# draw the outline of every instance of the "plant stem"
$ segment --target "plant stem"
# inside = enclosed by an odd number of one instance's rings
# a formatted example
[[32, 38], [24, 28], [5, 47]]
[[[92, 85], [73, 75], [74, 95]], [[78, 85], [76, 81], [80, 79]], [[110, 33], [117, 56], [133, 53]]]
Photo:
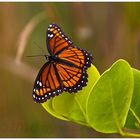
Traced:
[[123, 137], [136, 137], [140, 138], [140, 134], [128, 132], [123, 132]]
[[136, 114], [133, 109], [130, 108], [131, 113], [132, 113], [140, 125], [140, 120], [138, 116]]

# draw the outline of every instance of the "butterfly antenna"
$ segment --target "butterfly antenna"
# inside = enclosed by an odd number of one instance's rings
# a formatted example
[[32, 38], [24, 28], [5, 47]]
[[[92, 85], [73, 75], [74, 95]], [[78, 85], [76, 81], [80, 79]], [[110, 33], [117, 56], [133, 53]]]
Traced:
[[42, 49], [44, 48], [42, 48], [34, 41], [32, 42], [42, 51], [43, 55], [29, 55], [25, 57], [32, 57], [45, 56], [47, 59], [48, 57], [49, 56], [43, 53], [46, 52]]
[[42, 49], [44, 48], [42, 48], [34, 41], [32, 42], [41, 50], [44, 55], [42, 56], [45, 56], [44, 52], [46, 52]]
[[43, 56], [47, 56], [45, 55], [29, 55], [25, 57], [34, 57]]

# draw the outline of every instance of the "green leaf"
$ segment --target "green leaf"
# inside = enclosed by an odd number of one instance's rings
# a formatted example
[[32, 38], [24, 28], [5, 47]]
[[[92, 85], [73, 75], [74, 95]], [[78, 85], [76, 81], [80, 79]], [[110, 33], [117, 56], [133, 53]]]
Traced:
[[100, 76], [99, 73], [95, 67], [95, 66], [92, 65], [88, 70], [88, 85], [81, 90], [77, 93], [73, 94], [70, 94], [65, 92], [60, 96], [54, 98], [53, 101], [53, 107], [56, 112], [61, 115], [64, 116], [71, 121], [73, 121], [84, 125], [88, 125], [85, 116], [86, 118], [85, 114], [86, 100], [87, 102], [88, 95], [91, 91], [95, 82], [98, 78]]
[[91, 92], [94, 86], [95, 82], [99, 79], [100, 75], [98, 71], [95, 66], [91, 65], [91, 68], [88, 69], [88, 81], [89, 81], [87, 86], [86, 87], [81, 90], [83, 91], [81, 91], [77, 94], [75, 94], [75, 98], [79, 103], [81, 107], [81, 108], [85, 113], [86, 115], [86, 107], [87, 103], [88, 99], [87, 101], [89, 95]]
[[75, 122], [85, 125], [87, 125], [85, 118], [83, 114], [83, 113], [79, 107], [79, 106], [75, 100], [74, 95], [66, 93], [65, 91], [62, 95], [57, 97], [53, 99], [53, 104], [52, 104], [55, 111], [57, 113], [62, 116], [63, 116], [69, 120]]
[[134, 81], [134, 88], [132, 100], [130, 108], [127, 119], [125, 127], [129, 129], [139, 129], [140, 131], [140, 71], [139, 71], [135, 69], [133, 69]]
[[85, 116], [85, 111], [86, 103], [88, 96], [92, 89], [95, 82], [99, 77], [100, 76], [99, 73], [96, 68], [92, 65], [88, 70], [88, 76], [89, 74], [88, 81], [88, 85], [85, 87], [80, 91], [78, 93], [72, 94], [65, 92], [64, 91], [61, 95], [54, 97], [55, 98], [51, 99], [51, 103], [47, 103], [50, 101], [43, 103], [43, 107], [52, 115], [55, 117], [59, 118], [60, 116], [60, 119], [64, 118], [71, 121], [79, 123], [84, 125], [88, 125]]
[[52, 99], [50, 99], [50, 100], [41, 104], [45, 109], [45, 110], [53, 116], [62, 120], [66, 120], [66, 121], [68, 120], [64, 117], [55, 112], [52, 106]]
[[131, 102], [133, 90], [133, 74], [130, 66], [126, 61], [122, 60], [119, 60], [113, 64], [111, 68], [106, 71], [100, 78], [95, 85], [89, 97], [88, 103], [87, 106], [87, 115], [88, 121], [91, 126], [91, 127], [100, 132], [107, 133], [122, 133], [122, 129], [124, 126]]

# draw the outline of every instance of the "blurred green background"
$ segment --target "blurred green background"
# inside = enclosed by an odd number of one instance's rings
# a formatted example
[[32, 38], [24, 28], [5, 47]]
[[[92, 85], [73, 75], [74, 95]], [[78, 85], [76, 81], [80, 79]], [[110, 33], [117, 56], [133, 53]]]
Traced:
[[120, 58], [127, 60], [132, 65], [130, 66], [140, 69], [140, 3], [85, 3], [76, 2], [74, 3], [53, 3], [49, 2], [43, 3], [23, 3], [0, 3], [0, 62], [1, 60], [0, 69], [0, 100], [1, 98], [0, 107], [0, 137], [46, 137], [50, 138], [69, 137], [118, 137], [118, 135], [112, 135], [102, 134], [92, 130], [92, 129], [69, 122], [65, 122], [57, 119], [48, 114], [42, 106], [33, 102], [32, 97], [32, 89], [37, 72], [45, 62], [44, 57], [38, 57], [30, 58], [25, 56], [29, 55], [42, 54], [42, 51], [38, 48], [36, 44], [42, 48], [47, 55], [46, 42], [46, 29], [50, 23], [54, 22], [60, 26], [64, 31], [75, 43], [74, 44], [91, 52], [93, 56], [93, 63], [101, 73], [105, 71], [115, 61]]

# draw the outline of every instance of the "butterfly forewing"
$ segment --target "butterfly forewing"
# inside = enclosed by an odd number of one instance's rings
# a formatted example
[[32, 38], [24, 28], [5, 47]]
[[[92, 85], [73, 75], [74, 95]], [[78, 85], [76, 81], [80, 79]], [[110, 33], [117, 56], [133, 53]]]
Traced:
[[49, 26], [47, 32], [47, 46], [50, 54], [52, 55], [56, 55], [66, 48], [72, 44], [72, 41], [64, 34], [60, 28], [60, 26], [59, 28], [56, 24], [52, 24], [50, 25]]
[[90, 67], [92, 59], [91, 55], [86, 51], [76, 47], [77, 46], [70, 46], [64, 50], [59, 54], [58, 55], [58, 59], [59, 57], [62, 61], [66, 61], [68, 65], [70, 63], [71, 63], [76, 67], [78, 67], [82, 69], [82, 68], [85, 69], [89, 67]]

